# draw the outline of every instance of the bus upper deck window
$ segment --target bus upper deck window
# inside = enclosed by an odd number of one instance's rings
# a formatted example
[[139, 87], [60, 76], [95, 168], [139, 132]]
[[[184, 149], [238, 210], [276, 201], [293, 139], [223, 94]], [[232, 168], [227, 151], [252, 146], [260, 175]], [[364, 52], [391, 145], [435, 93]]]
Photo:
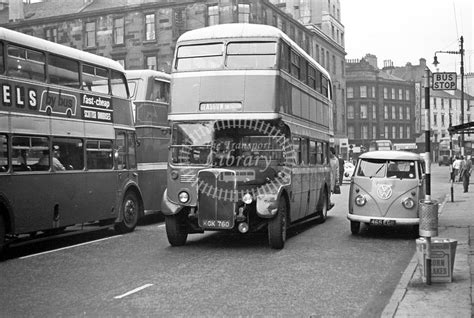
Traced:
[[8, 55], [7, 63], [8, 67], [8, 74], [15, 77], [31, 79], [42, 81], [45, 79], [45, 55], [41, 52], [28, 49], [12, 45], [9, 45], [7, 49]]

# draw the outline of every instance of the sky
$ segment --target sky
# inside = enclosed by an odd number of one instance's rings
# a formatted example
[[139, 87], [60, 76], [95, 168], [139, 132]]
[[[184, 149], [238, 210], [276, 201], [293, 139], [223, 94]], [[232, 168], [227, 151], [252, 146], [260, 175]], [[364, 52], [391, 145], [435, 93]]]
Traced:
[[464, 73], [474, 72], [474, 26], [473, 22], [474, 14], [474, 0], [340, 0], [341, 10], [341, 21], [345, 28], [345, 41], [346, 59], [361, 59], [368, 53], [376, 55], [379, 69], [384, 66], [384, 60], [392, 60], [395, 66], [404, 66], [409, 62], [414, 65], [419, 65], [419, 58], [425, 58], [429, 68], [433, 71], [446, 72], [460, 72], [461, 54], [437, 53], [439, 65], [436, 69], [432, 63], [436, 51], [460, 51], [460, 37], [464, 36]]

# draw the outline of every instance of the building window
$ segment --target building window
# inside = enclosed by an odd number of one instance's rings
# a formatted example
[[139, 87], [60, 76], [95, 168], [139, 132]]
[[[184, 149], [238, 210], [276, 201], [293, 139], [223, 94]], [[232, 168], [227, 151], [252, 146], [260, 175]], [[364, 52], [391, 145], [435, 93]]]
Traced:
[[409, 139], [411, 138], [411, 128], [410, 126], [406, 126], [406, 138]]
[[445, 124], [445, 115], [443, 114], [441, 114], [441, 126], [443, 127], [447, 126]]
[[366, 140], [370, 139], [369, 138], [368, 133], [368, 126], [366, 125], [362, 125], [361, 128], [361, 139]]
[[360, 86], [360, 97], [363, 98], [367, 98], [367, 86]]
[[250, 21], [250, 4], [238, 4], [238, 22], [241, 23], [249, 23]]
[[372, 105], [372, 119], [376, 120], [377, 118], [376, 105]]
[[320, 66], [321, 64], [324, 68], [325, 62], [325, 57], [324, 48], [321, 48], [321, 59]]
[[156, 56], [146, 56], [145, 60], [146, 66], [145, 64], [145, 68], [153, 70], [157, 70], [157, 60]]
[[389, 139], [390, 138], [389, 135], [389, 127], [390, 126], [386, 125], [384, 127], [385, 138]]
[[57, 42], [57, 28], [49, 28], [45, 29], [45, 39], [52, 42]]
[[85, 43], [86, 47], [95, 47], [96, 45], [96, 25], [95, 21], [93, 22], [87, 22], [85, 26]]
[[405, 92], [405, 100], [408, 100], [406, 101], [410, 100], [410, 91], [407, 89]]
[[404, 127], [402, 126], [400, 126], [399, 129], [399, 138], [402, 139], [404, 138], [404, 129], [403, 131]]
[[360, 119], [366, 119], [368, 118], [367, 114], [368, 112], [367, 105], [360, 105]]
[[118, 18], [114, 19], [113, 24], [113, 34], [114, 44], [118, 45], [123, 44], [124, 44], [124, 18], [122, 17], [120, 18]]
[[371, 88], [371, 96], [372, 98], [376, 98], [376, 93], [375, 88], [373, 85]]
[[398, 98], [399, 100], [403, 100], [403, 90], [401, 89], [399, 89], [398, 94], [399, 94]]
[[353, 87], [347, 87], [347, 98], [352, 98], [354, 97], [353, 92]]
[[392, 88], [391, 91], [391, 99], [396, 99], [395, 92], [395, 88]]
[[396, 106], [392, 106], [391, 109], [391, 114], [392, 114], [391, 118], [392, 120], [396, 119]]
[[399, 119], [402, 120], [404, 119], [403, 108], [401, 105], [399, 108]]
[[383, 92], [384, 90], [384, 99], [388, 99], [388, 88], [384, 87]]
[[406, 107], [406, 120], [410, 120], [411, 119], [410, 112], [410, 107]]
[[384, 119], [389, 119], [389, 113], [388, 106], [386, 105], [384, 105]]
[[320, 53], [319, 46], [320, 45], [316, 44], [316, 49], [315, 47], [316, 55], [316, 60], [319, 64], [320, 62]]
[[328, 70], [329, 72], [330, 68], [330, 62], [329, 55], [329, 51], [326, 51], [326, 64], [327, 62], [326, 70]]
[[347, 129], [348, 135], [348, 139], [355, 139], [354, 126], [350, 125], [348, 125]]
[[438, 125], [437, 120], [437, 113], [433, 113], [433, 126], [437, 126]]
[[397, 134], [396, 133], [397, 129], [396, 129], [397, 127], [396, 126], [392, 126], [392, 137], [393, 139], [397, 138]]
[[147, 41], [151, 41], [156, 40], [156, 31], [155, 24], [156, 26], [155, 19], [155, 14], [148, 14], [146, 15], [145, 16], [145, 33], [146, 31], [145, 40]]
[[372, 137], [373, 139], [377, 139], [377, 127], [378, 126], [374, 125], [372, 127]]
[[354, 119], [354, 106], [352, 105], [348, 105], [347, 108], [347, 118], [350, 119]]
[[336, 58], [333, 54], [332, 58], [333, 62], [332, 65], [333, 63], [333, 72], [335, 75], [337, 71], [336, 66]]

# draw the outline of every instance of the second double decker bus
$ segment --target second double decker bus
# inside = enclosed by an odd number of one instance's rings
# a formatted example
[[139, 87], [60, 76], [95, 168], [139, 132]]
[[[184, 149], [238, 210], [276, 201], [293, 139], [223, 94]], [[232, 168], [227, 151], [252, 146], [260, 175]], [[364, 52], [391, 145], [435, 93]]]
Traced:
[[162, 195], [166, 187], [166, 178], [168, 154], [168, 149], [170, 137], [170, 128], [168, 122], [168, 113], [170, 93], [170, 75], [166, 73], [149, 69], [144, 69], [140, 70], [125, 70], [131, 95], [134, 105], [134, 115], [135, 125], [138, 143], [137, 152], [137, 162], [139, 178], [139, 183], [142, 194], [144, 206], [144, 215], [155, 214], [160, 211], [161, 201]]
[[109, 59], [0, 27], [0, 81], [1, 89], [0, 112], [0, 248], [26, 235], [36, 237], [63, 231], [70, 225], [97, 222], [102, 225], [113, 224], [120, 233], [133, 231], [143, 208], [136, 167], [136, 139], [127, 84], [123, 68], [119, 63]]
[[265, 25], [243, 24], [223, 24], [187, 32], [178, 39], [172, 71], [171, 101], [169, 117], [172, 127], [171, 147], [168, 168], [167, 189], [163, 197], [162, 210], [165, 215], [167, 237], [171, 245], [184, 245], [189, 233], [222, 230], [245, 232], [267, 229], [270, 247], [279, 249], [284, 247], [287, 228], [299, 221], [315, 217], [325, 221], [330, 202], [330, 168], [328, 164], [329, 139], [333, 135], [330, 78], [326, 71], [279, 29]]

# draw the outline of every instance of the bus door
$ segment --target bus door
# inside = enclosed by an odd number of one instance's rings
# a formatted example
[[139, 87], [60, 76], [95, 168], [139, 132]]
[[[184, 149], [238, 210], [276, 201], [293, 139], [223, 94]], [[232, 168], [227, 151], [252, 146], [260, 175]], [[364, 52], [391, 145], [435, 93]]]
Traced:
[[124, 191], [128, 183], [133, 181], [138, 185], [138, 178], [136, 156], [136, 137], [134, 132], [126, 131], [117, 131], [116, 136], [116, 162], [118, 171], [117, 175], [118, 179], [116, 183], [118, 187], [116, 193], [117, 197], [115, 201], [120, 206]]

